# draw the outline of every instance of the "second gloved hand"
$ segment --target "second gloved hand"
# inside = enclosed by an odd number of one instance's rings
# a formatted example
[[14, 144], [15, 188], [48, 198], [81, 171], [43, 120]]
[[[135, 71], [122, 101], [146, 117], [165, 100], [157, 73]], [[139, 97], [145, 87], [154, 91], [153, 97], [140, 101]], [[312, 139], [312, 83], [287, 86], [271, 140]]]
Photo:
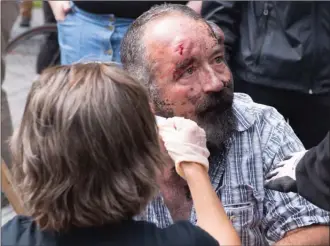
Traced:
[[181, 117], [172, 117], [174, 118], [169, 118], [158, 123], [159, 133], [164, 143], [166, 149], [168, 153], [174, 162], [177, 173], [184, 179], [184, 173], [179, 165], [183, 162], [192, 162], [200, 164], [205, 167], [206, 171], [208, 171], [209, 165], [208, 158], [210, 154], [206, 146], [206, 136], [205, 131], [201, 128], [194, 122], [190, 120], [185, 119]]
[[266, 188], [276, 190], [282, 192], [297, 192], [296, 181], [296, 166], [307, 151], [305, 150], [306, 151], [296, 152], [289, 156], [281, 162], [276, 165], [275, 169], [270, 172], [266, 175], [266, 181], [265, 186]]

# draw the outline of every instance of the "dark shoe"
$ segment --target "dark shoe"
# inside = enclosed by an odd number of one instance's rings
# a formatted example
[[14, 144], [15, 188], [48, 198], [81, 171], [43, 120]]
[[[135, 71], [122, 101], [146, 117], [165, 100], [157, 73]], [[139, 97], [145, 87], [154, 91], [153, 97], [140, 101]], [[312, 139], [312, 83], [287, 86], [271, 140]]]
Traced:
[[28, 17], [26, 17], [22, 16], [20, 26], [23, 27], [30, 27], [30, 20], [32, 20]]

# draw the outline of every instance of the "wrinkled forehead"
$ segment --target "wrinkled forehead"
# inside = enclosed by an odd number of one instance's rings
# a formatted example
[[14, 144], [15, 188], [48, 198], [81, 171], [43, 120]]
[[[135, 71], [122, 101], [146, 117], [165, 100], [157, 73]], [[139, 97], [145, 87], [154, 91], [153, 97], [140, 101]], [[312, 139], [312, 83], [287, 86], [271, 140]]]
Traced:
[[[145, 28], [144, 42], [148, 56], [151, 58], [159, 55], [163, 55], [167, 56], [172, 54], [172, 52], [176, 52], [182, 55], [184, 51], [188, 52], [203, 53], [201, 55], [216, 46], [222, 45], [223, 34], [217, 35], [215, 36], [212, 30], [205, 22], [194, 20], [188, 17], [178, 16], [169, 16], [171, 17], [155, 20]], [[220, 37], [220, 42], [216, 37], [216, 36]]]

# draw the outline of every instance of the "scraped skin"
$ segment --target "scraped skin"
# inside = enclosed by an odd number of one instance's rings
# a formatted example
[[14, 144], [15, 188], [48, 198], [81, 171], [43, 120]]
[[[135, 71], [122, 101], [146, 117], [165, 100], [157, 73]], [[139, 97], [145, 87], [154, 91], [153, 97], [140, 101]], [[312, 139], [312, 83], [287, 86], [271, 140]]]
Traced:
[[[233, 98], [232, 79], [231, 73], [224, 60], [224, 36], [221, 30], [217, 29], [217, 36], [207, 24], [201, 21], [197, 21], [179, 14], [173, 14], [153, 21], [147, 25], [143, 41], [154, 79], [152, 93], [153, 107], [156, 114], [164, 117], [181, 116], [196, 121], [206, 132], [208, 141], [216, 147], [227, 139], [232, 129], [232, 123], [230, 115]], [[166, 204], [169, 209], [174, 220], [188, 219], [191, 212], [192, 203], [187, 193], [187, 186], [184, 180], [177, 175], [172, 165], [162, 174], [160, 185]]]
[[164, 101], [165, 109], [168, 109], [170, 116], [177, 115], [196, 120], [196, 107], [200, 106], [205, 98], [205, 94], [221, 91], [226, 86], [231, 86], [232, 81], [230, 71], [224, 60], [224, 55], [223, 34], [221, 31], [221, 43], [216, 39], [208, 26], [202, 22], [197, 22], [189, 18], [178, 15], [179, 16], [172, 16], [157, 20], [148, 25], [146, 32], [145, 40], [148, 56], [152, 61], [152, 69], [154, 72], [156, 83], [159, 89], [160, 96]]

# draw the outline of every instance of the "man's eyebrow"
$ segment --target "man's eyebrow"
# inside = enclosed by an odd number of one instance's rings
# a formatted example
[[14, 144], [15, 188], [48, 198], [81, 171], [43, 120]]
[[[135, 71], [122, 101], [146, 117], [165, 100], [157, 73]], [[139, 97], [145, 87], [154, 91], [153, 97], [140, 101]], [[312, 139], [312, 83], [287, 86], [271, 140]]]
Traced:
[[180, 70], [186, 68], [192, 64], [196, 59], [193, 57], [189, 58], [187, 58], [177, 63], [175, 67], [176, 70]]
[[216, 47], [214, 47], [212, 53], [211, 52], [211, 57], [217, 55], [217, 54], [221, 54], [224, 55], [224, 47], [219, 46], [221, 45], [216, 45]]

